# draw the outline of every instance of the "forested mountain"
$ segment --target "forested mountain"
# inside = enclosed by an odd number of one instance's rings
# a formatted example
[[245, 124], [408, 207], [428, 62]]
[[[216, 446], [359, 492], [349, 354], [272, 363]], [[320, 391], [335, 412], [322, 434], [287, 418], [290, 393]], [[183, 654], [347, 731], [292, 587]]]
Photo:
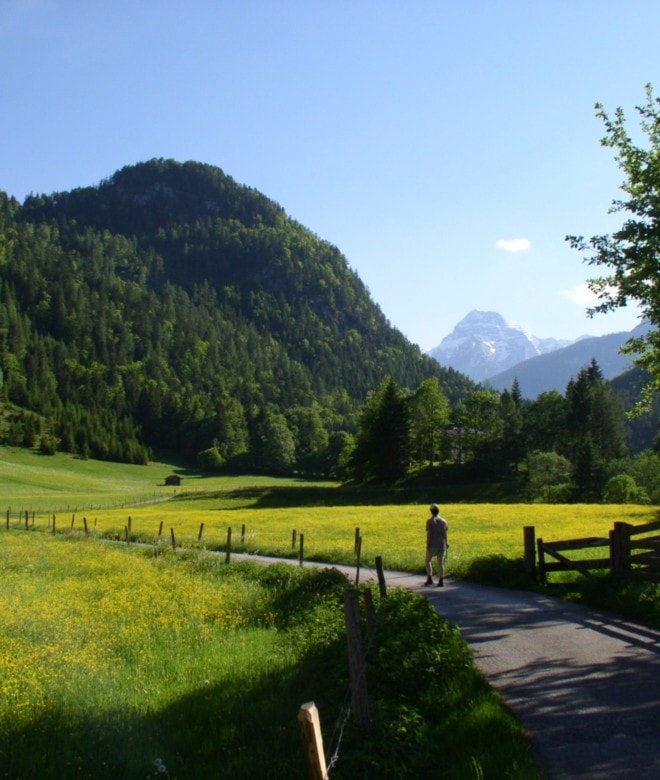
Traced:
[[511, 386], [514, 379], [518, 380], [522, 396], [531, 400], [544, 392], [555, 390], [562, 392], [567, 382], [595, 358], [605, 378], [613, 379], [632, 368], [633, 357], [621, 353], [621, 349], [628, 340], [640, 337], [648, 332], [650, 328], [648, 321], [644, 321], [631, 331], [614, 333], [598, 337], [584, 338], [568, 346], [526, 360], [488, 378], [486, 384], [496, 390], [502, 390]]
[[44, 446], [104, 458], [143, 462], [155, 446], [192, 458], [202, 452], [215, 463], [229, 462], [246, 468], [291, 468], [327, 472], [347, 433], [355, 430], [355, 411], [387, 375], [410, 390], [434, 375], [450, 400], [458, 401], [475, 387], [467, 378], [429, 358], [392, 327], [338, 249], [288, 217], [279, 205], [207, 164], [155, 160], [122, 169], [98, 186], [45, 196], [29, 196], [23, 204], [0, 192], [0, 333], [1, 399], [21, 410], [5, 428], [5, 439], [41, 437]]

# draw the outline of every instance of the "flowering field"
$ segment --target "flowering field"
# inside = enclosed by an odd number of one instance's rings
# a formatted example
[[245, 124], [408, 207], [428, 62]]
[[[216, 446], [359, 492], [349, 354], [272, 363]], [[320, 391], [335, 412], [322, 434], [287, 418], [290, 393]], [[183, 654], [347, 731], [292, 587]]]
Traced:
[[[374, 760], [389, 767], [382, 776], [419, 776], [435, 766], [438, 748], [446, 758], [448, 780], [491, 775], [501, 769], [513, 780], [538, 777], [521, 727], [471, 665], [469, 654], [456, 628], [439, 622], [431, 606], [414, 594], [393, 591], [379, 614], [379, 652], [370, 665], [374, 736], [368, 752], [349, 721], [343, 739], [334, 721], [344, 714], [349, 689], [342, 603], [346, 580], [334, 570], [284, 565], [264, 567], [244, 562], [225, 567], [222, 556], [113, 544], [71, 535], [2, 529], [0, 533], [0, 609], [5, 618], [0, 625], [0, 775], [9, 778], [67, 779], [265, 777], [275, 780], [301, 779], [306, 775], [296, 714], [301, 704], [314, 699], [322, 715], [327, 749], [341, 745], [340, 761], [332, 776], [362, 777]], [[475, 743], [474, 732], [488, 717], [487, 732]], [[438, 674], [439, 665], [451, 671], [451, 685]]]
[[[188, 734], [182, 723], [199, 707], [202, 719], [213, 719], [215, 711], [222, 711], [227, 720], [207, 723], [207, 734], [199, 733], [200, 746], [185, 748], [191, 754], [210, 752], [205, 740], [213, 739], [214, 776], [222, 776], [222, 766], [229, 766], [232, 756], [222, 756], [222, 746], [234, 745], [237, 730], [249, 734], [240, 690], [247, 695], [266, 678], [284, 681], [298, 660], [297, 646], [274, 628], [275, 613], [269, 589], [245, 574], [245, 567], [226, 567], [222, 575], [196, 555], [148, 554], [141, 550], [45, 534], [0, 532], [0, 613], [0, 774], [4, 777], [150, 777], [150, 772], [163, 775], [174, 753], [176, 733]], [[271, 696], [279, 696], [276, 681]]]
[[[332, 693], [316, 683], [310, 696], [303, 670], [310, 657], [310, 640], [333, 643], [329, 613], [317, 614], [307, 605], [308, 626], [290, 625], [291, 611], [282, 592], [264, 577], [262, 568], [244, 564], [224, 566], [222, 557], [200, 556], [195, 548], [224, 549], [231, 528], [233, 551], [297, 557], [302, 535], [306, 560], [354, 563], [356, 528], [362, 537], [362, 563], [370, 565], [381, 555], [387, 568], [422, 571], [428, 503], [366, 506], [331, 505], [351, 498], [329, 485], [303, 485], [270, 479], [218, 478], [192, 480], [188, 496], [158, 486], [152, 496], [147, 490], [164, 471], [85, 463], [0, 452], [0, 475], [7, 504], [0, 528], [0, 768], [5, 777], [239, 777], [254, 758], [256, 767], [272, 766], [271, 753], [277, 749], [283, 773], [268, 776], [293, 778], [299, 766], [297, 725], [292, 714], [301, 702]], [[657, 506], [450, 504], [440, 507], [451, 529], [448, 576], [460, 576], [474, 559], [499, 554], [518, 559], [523, 553], [523, 527], [531, 524], [546, 541], [586, 536], [606, 536], [616, 520], [639, 524], [659, 518]], [[258, 702], [258, 718], [270, 725], [255, 741], [252, 702]], [[127, 539], [157, 543], [147, 549], [136, 544], [106, 545], [101, 539]], [[280, 574], [272, 577], [309, 576], [311, 568], [288, 567]], [[315, 657], [311, 682], [321, 674]], [[170, 553], [172, 534], [180, 552]], [[248, 776], [264, 776], [259, 768]]]
[[[171, 686], [185, 690], [186, 681], [207, 676], [205, 644], [219, 642], [226, 631], [245, 625], [246, 615], [260, 611], [259, 591], [242, 584], [238, 593], [236, 582], [215, 584], [211, 591], [204, 578], [163, 559], [154, 558], [103, 545], [82, 545], [43, 535], [9, 533], [1, 536], [1, 566], [3, 587], [0, 596], [0, 610], [3, 616], [0, 668], [2, 704], [13, 725], [20, 725], [26, 712], [29, 716], [75, 691], [78, 698], [83, 691], [86, 705], [97, 709], [105, 703], [96, 699], [101, 688], [116, 686], [138, 706], [159, 705], [163, 695], [171, 696]], [[166, 693], [158, 669], [149, 669], [150, 661], [156, 666], [163, 661], [157, 644], [165, 639], [172, 653], [194, 645], [199, 667], [179, 671], [180, 680], [169, 678]], [[126, 676], [126, 669], [138, 655], [149, 671], [141, 681]], [[36, 656], [34, 640], [37, 636], [39, 641]]]
[[[292, 557], [299, 555], [300, 535], [304, 537], [304, 558], [311, 560], [354, 563], [356, 528], [362, 538], [362, 562], [373, 567], [376, 556], [382, 556], [386, 568], [421, 571], [425, 540], [424, 527], [428, 512], [426, 506], [355, 506], [271, 507], [264, 510], [254, 506], [232, 509], [222, 508], [220, 499], [200, 498], [124, 509], [98, 510], [86, 518], [89, 534], [125, 539], [131, 517], [129, 538], [169, 545], [174, 531], [176, 545], [225, 550], [230, 528], [233, 551]], [[535, 525], [537, 538], [552, 541], [591, 536], [606, 537], [616, 521], [623, 521], [636, 525], [657, 520], [658, 507], [631, 505], [452, 504], [440, 508], [451, 529], [448, 574], [460, 574], [473, 559], [497, 554], [519, 559], [523, 554], [523, 526]], [[66, 516], [56, 519], [57, 530], [83, 529], [83, 518]], [[47, 529], [50, 517], [35, 517], [35, 525]], [[13, 518], [12, 523], [20, 526], [21, 518]]]

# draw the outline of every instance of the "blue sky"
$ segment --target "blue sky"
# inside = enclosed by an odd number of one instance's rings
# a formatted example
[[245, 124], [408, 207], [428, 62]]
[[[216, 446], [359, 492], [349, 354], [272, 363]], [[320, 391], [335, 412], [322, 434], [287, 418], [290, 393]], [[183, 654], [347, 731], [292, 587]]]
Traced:
[[590, 235], [614, 231], [622, 218], [607, 212], [622, 180], [611, 151], [600, 146], [602, 127], [593, 110], [597, 100], [612, 112], [622, 105], [634, 129], [647, 81], [660, 93], [660, 4], [655, 0], [526, 0], [185, 0], [0, 0], [0, 102], [3, 118], [0, 151], [0, 189], [18, 198], [97, 184], [123, 166], [156, 157], [209, 162], [279, 203], [289, 215], [340, 249], [391, 323], [425, 351], [435, 347], [470, 310], [496, 311], [540, 337], [574, 338], [630, 329], [637, 323], [635, 309], [587, 319], [584, 282], [595, 271], [563, 240], [567, 233]]

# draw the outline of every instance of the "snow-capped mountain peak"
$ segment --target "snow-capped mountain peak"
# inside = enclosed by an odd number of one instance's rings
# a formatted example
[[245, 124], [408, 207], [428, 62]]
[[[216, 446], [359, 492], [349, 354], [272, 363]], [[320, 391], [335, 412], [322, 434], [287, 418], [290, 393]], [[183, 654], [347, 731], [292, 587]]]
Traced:
[[571, 343], [551, 338], [539, 338], [534, 336], [520, 326], [507, 322], [499, 313], [476, 311], [471, 312], [457, 324], [451, 334], [445, 337], [440, 344], [427, 353], [443, 365], [452, 367], [476, 381], [481, 381], [497, 374], [527, 359], [556, 350]]

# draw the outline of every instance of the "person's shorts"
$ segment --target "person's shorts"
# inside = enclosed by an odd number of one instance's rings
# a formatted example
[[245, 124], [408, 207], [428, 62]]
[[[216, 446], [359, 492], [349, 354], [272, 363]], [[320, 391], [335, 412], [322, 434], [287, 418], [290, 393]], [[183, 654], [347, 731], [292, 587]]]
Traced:
[[428, 555], [431, 557], [440, 557], [444, 558], [446, 555], [446, 549], [445, 545], [440, 547], [433, 547], [427, 548]]

